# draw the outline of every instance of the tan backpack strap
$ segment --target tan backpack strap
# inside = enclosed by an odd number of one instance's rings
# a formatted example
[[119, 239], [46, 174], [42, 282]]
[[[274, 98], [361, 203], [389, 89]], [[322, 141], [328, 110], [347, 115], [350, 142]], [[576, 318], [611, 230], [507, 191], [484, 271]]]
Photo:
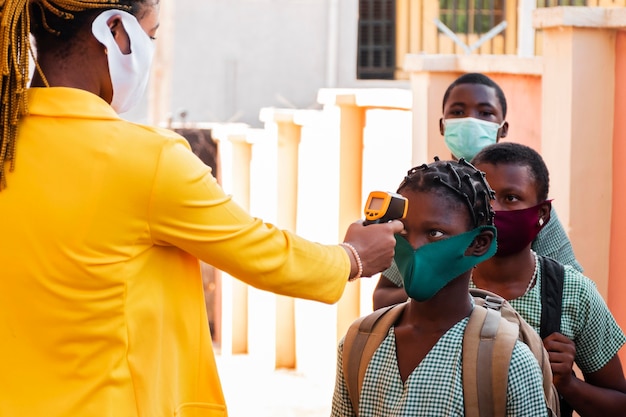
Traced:
[[506, 395], [509, 365], [512, 351], [518, 336], [518, 329], [516, 325], [501, 318], [499, 311], [495, 309], [476, 306], [473, 310], [464, 334], [463, 347], [463, 376], [465, 415], [469, 417], [506, 416]]
[[468, 417], [479, 417], [479, 406], [478, 383], [477, 373], [478, 355], [478, 351], [480, 343], [479, 335], [487, 313], [486, 309], [480, 306], [474, 306], [464, 333], [462, 352], [462, 374], [465, 416]]
[[368, 315], [358, 319], [351, 324], [344, 339], [343, 352], [343, 371], [346, 385], [355, 415], [358, 415], [358, 403], [364, 377], [370, 360], [377, 348], [387, 335], [390, 328], [402, 312], [406, 303], [399, 304], [379, 309]]
[[[517, 338], [528, 346], [535, 357], [542, 370], [543, 376], [544, 393], [550, 416], [555, 417], [560, 416], [560, 405], [558, 400], [559, 396], [552, 382], [552, 373], [548, 355], [538, 334], [519, 314], [509, 303], [497, 294], [481, 289], [473, 288], [469, 290], [474, 299], [475, 304], [499, 311], [502, 317], [518, 328], [518, 333]], [[512, 351], [514, 345], [511, 340], [509, 347]], [[472, 391], [470, 386], [468, 393]], [[508, 377], [508, 368], [507, 370], [507, 379]]]
[[494, 416], [506, 416], [506, 404], [508, 381], [508, 376], [512, 354], [514, 348], [519, 336], [519, 326], [500, 317], [500, 314], [494, 310], [488, 309], [488, 314], [498, 315], [500, 322], [494, 342], [491, 365], [493, 390], [492, 393], [492, 402], [494, 405]]

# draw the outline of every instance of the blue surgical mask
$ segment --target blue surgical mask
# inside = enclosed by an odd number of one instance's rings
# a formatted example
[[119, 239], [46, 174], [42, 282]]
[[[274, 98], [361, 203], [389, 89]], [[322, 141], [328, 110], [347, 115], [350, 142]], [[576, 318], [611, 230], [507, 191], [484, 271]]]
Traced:
[[[403, 277], [404, 287], [409, 297], [418, 301], [425, 301], [433, 297], [444, 287], [460, 275], [469, 270], [479, 263], [489, 258], [495, 254], [497, 246], [495, 237], [496, 233], [495, 226], [479, 226], [468, 232], [453, 236], [447, 239], [427, 244], [415, 250], [404, 237], [396, 235], [396, 245], [394, 259]], [[466, 256], [465, 252], [479, 234], [487, 229], [493, 232], [494, 238], [490, 247], [482, 256]]]
[[481, 150], [486, 146], [497, 143], [498, 131], [504, 123], [500, 124], [469, 117], [466, 118], [452, 118], [443, 120], [444, 128], [444, 140], [447, 146], [455, 157], [464, 159], [469, 161]]

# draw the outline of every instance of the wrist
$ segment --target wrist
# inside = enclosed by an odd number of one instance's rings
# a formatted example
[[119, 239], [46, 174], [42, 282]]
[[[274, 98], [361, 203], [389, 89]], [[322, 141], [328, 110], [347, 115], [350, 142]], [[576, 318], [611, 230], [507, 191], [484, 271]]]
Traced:
[[553, 377], [553, 381], [554, 385], [559, 393], [564, 397], [569, 398], [578, 394], [577, 389], [577, 385], [580, 380], [577, 378], [573, 372], [563, 375]]
[[339, 244], [348, 250], [346, 251], [351, 254], [355, 261], [357, 270], [355, 275], [352, 274], [352, 266], [351, 271], [348, 281], [353, 281], [361, 278], [363, 271], [363, 266], [362, 261], [358, 252], [352, 244], [345, 242]]

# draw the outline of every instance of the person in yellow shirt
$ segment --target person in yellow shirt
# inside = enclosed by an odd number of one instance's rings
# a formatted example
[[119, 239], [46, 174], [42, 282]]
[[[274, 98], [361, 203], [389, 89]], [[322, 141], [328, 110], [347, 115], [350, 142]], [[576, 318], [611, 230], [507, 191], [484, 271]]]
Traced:
[[[204, 261], [258, 288], [281, 294], [331, 303], [338, 301], [348, 280], [375, 274], [390, 266], [395, 246], [394, 234], [403, 229], [399, 221], [363, 227], [359, 220], [349, 226], [342, 245], [324, 245], [311, 242], [250, 216], [220, 189], [209, 168], [196, 157], [183, 137], [170, 131], [131, 123], [117, 116], [131, 108], [142, 95], [148, 75], [158, 23], [159, 0], [0, 0], [0, 52], [2, 60], [0, 119], [0, 335], [0, 416], [227, 416], [227, 412], [215, 362], [206, 315], [199, 260]], [[33, 78], [28, 89], [30, 32], [37, 48]]]

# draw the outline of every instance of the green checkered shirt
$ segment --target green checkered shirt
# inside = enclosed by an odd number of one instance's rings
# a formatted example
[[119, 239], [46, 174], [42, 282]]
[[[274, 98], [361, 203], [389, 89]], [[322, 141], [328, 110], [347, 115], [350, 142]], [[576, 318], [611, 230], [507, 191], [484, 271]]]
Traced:
[[[570, 266], [565, 266], [562, 313], [561, 318], [561, 333], [575, 342], [576, 348], [575, 362], [584, 374], [594, 373], [605, 366], [607, 362], [615, 356], [619, 350], [626, 342], [626, 337], [616, 322], [603, 299], [597, 290], [594, 282]], [[542, 275], [541, 263], [538, 272], [537, 281], [533, 288], [525, 295], [509, 302], [530, 325], [538, 332], [540, 328], [541, 312], [541, 283]], [[475, 287], [471, 280], [470, 287]]]
[[550, 257], [565, 265], [570, 265], [579, 271], [583, 272], [582, 266], [578, 262], [575, 257], [571, 243], [556, 213], [554, 207], [552, 207], [549, 220], [544, 227], [539, 233], [533, 242], [532, 249], [539, 255]]
[[[392, 326], [387, 336], [375, 352], [367, 368], [359, 401], [359, 416], [392, 417], [419, 416], [429, 417], [438, 416], [464, 416], [462, 372], [462, 338], [469, 318], [464, 318], [444, 334], [403, 384], [396, 361], [396, 343], [394, 330]], [[507, 399], [507, 416], [546, 416], [547, 412], [542, 384], [542, 374], [535, 358], [525, 344], [518, 342], [513, 351], [508, 376]], [[332, 405], [331, 417], [356, 416], [346, 388], [342, 364], [343, 338], [339, 344], [337, 362], [337, 373]]]

